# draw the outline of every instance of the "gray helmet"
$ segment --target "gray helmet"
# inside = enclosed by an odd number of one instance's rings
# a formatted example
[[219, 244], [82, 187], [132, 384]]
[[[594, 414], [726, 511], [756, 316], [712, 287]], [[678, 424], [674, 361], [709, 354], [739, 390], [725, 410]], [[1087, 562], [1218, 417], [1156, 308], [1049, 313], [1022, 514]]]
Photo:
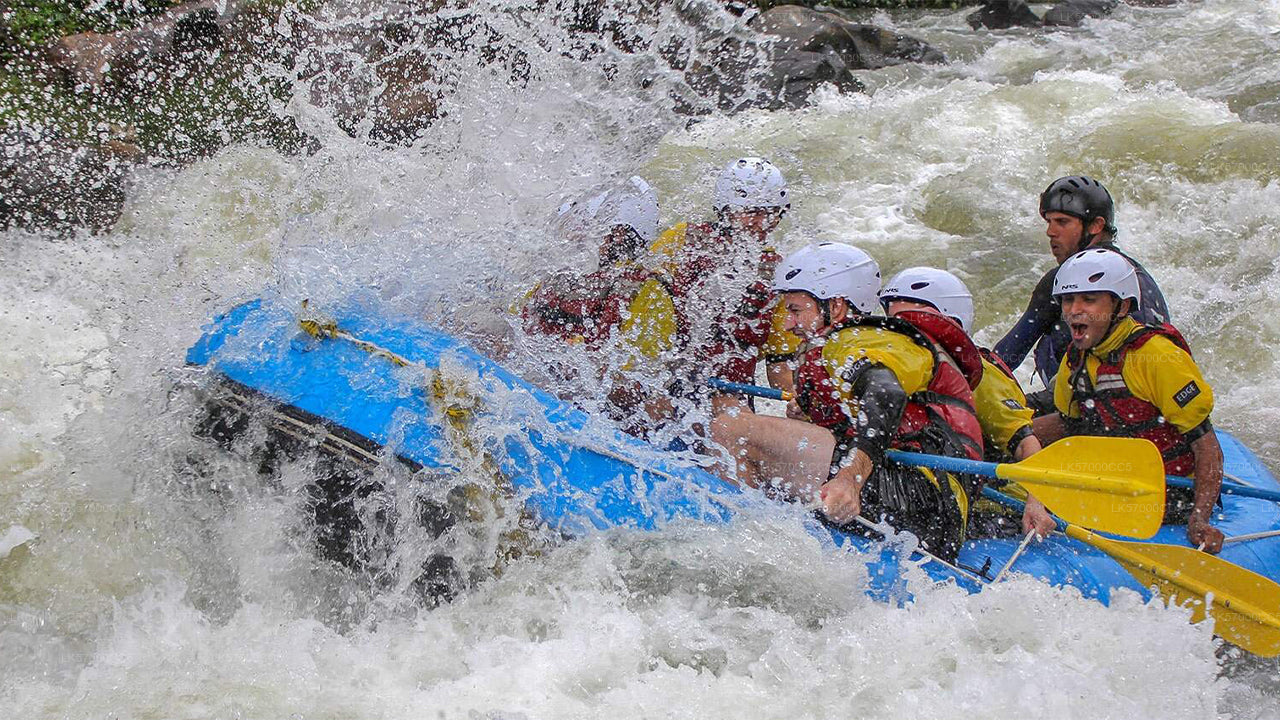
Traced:
[[1106, 224], [1105, 230], [1114, 236], [1117, 231], [1114, 221], [1114, 203], [1112, 197], [1105, 187], [1097, 181], [1085, 176], [1067, 176], [1056, 180], [1040, 195], [1039, 212], [1042, 218], [1049, 212], [1060, 212], [1080, 219], [1087, 225], [1094, 217], [1102, 217]]

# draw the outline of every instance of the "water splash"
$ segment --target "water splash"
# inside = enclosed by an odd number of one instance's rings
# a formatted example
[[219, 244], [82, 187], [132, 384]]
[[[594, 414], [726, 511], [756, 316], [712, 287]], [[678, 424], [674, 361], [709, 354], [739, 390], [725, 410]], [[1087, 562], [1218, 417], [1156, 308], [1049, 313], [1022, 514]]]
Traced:
[[[676, 526], [650, 536], [617, 530], [516, 563], [445, 608], [419, 613], [405, 575], [384, 586], [315, 555], [304, 492], [316, 469], [299, 461], [268, 482], [251, 465], [196, 438], [183, 353], [211, 314], [266, 291], [333, 302], [359, 291], [454, 330], [505, 324], [507, 307], [552, 266], [569, 265], [550, 229], [556, 206], [600, 182], [638, 172], [658, 186], [665, 222], [707, 216], [714, 169], [742, 153], [770, 156], [791, 179], [797, 201], [779, 239], [786, 250], [818, 237], [856, 240], [876, 255], [885, 271], [931, 262], [957, 270], [979, 293], [979, 339], [996, 339], [1048, 263], [1032, 198], [1055, 174], [1086, 169], [1103, 176], [1118, 198], [1122, 240], [1159, 278], [1220, 399], [1215, 421], [1275, 457], [1276, 310], [1276, 135], [1261, 88], [1275, 82], [1273, 4], [1244, 9], [1223, 0], [1158, 11], [1123, 8], [1115, 18], [1054, 35], [968, 33], [961, 13], [903, 14], [894, 20], [959, 60], [946, 68], [899, 67], [864, 74], [871, 96], [827, 96], [805, 111], [714, 116], [691, 127], [676, 105], [702, 102], [656, 48], [674, 37], [700, 42], [679, 11], [663, 11], [651, 25], [621, 26], [641, 39], [640, 52], [590, 47], [525, 6], [476, 5], [480, 19], [519, 41], [523, 61], [481, 63], [437, 49], [413, 33], [382, 60], [436, 52], [440, 118], [419, 132], [394, 137], [366, 111], [386, 102], [366, 58], [343, 42], [300, 45], [299, 64], [267, 63], [258, 79], [287, 89], [276, 110], [314, 139], [310, 153], [291, 156], [246, 143], [184, 168], [141, 172], [120, 223], [109, 235], [53, 240], [13, 231], [3, 235], [0, 322], [10, 342], [0, 352], [0, 528], [20, 523], [41, 536], [0, 561], [0, 704], [17, 717], [169, 714], [195, 707], [212, 716], [390, 716], [414, 708], [493, 715], [826, 714], [841, 710], [885, 716], [1022, 712], [1035, 706], [1074, 715], [1112, 706], [1132, 715], [1276, 714], [1271, 666], [1227, 659], [1224, 681], [1206, 628], [1186, 626], [1180, 613], [1124, 599], [1110, 609], [1022, 580], [975, 597], [925, 588], [907, 611], [868, 602], [858, 564], [815, 543], [785, 511], [722, 528]], [[508, 525], [494, 520], [479, 537], [405, 535], [392, 566], [411, 567], [445, 545], [479, 564]], [[287, 33], [359, 34], [381, 11], [334, 3], [318, 14], [285, 13]], [[402, 513], [422, 491], [389, 463], [383, 474]], [[1201, 62], [1187, 62], [1173, 37], [1193, 31], [1204, 38]], [[707, 4], [690, 3], [727, 34], [736, 21]], [[350, 64], [351, 95], [336, 96]]]

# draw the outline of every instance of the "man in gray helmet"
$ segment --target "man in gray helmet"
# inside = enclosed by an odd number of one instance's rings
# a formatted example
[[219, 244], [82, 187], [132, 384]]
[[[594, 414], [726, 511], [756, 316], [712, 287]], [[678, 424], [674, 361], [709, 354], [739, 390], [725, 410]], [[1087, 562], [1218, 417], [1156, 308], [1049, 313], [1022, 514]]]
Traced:
[[[1125, 256], [1136, 269], [1141, 290], [1141, 305], [1131, 314], [1140, 323], [1158, 325], [1169, 321], [1170, 315], [1164, 298], [1155, 281], [1139, 263], [1115, 247], [1116, 229], [1112, 196], [1100, 182], [1085, 176], [1066, 176], [1056, 180], [1040, 195], [1039, 212], [1045, 223], [1051, 251], [1059, 266], [1079, 251], [1091, 247], [1111, 249]], [[1057, 265], [1044, 275], [1034, 290], [1026, 310], [1011, 330], [994, 346], [993, 351], [1008, 367], [1016, 369], [1035, 346], [1035, 370], [1047, 390], [1027, 395], [1029, 403], [1039, 414], [1053, 411], [1052, 393], [1053, 379], [1071, 341], [1070, 331], [1061, 321], [1061, 310], [1052, 293], [1054, 280], [1058, 269]]]

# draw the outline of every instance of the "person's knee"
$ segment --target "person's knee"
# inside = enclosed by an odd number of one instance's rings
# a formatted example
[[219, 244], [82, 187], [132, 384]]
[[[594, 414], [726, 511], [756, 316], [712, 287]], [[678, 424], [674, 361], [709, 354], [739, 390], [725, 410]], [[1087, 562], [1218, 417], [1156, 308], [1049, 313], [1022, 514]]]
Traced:
[[729, 416], [726, 414], [722, 413], [716, 415], [713, 419], [710, 425], [711, 436], [714, 441], [721, 444], [725, 444], [725, 439], [735, 434], [736, 428], [736, 419]]
[[729, 451], [735, 453], [747, 442], [754, 415], [747, 411], [737, 408], [732, 408], [716, 415], [710, 426], [711, 436], [714, 441]]

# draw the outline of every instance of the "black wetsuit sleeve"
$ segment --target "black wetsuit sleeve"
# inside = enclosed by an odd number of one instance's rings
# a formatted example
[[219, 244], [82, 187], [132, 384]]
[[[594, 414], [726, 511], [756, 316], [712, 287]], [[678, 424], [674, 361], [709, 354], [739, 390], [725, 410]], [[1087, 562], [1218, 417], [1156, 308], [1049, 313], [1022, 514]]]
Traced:
[[844, 379], [851, 383], [853, 396], [858, 399], [858, 414], [836, 432], [836, 446], [833, 453], [831, 475], [848, 464], [855, 450], [863, 450], [876, 466], [880, 465], [900, 422], [908, 397], [893, 372], [881, 365], [873, 364], [858, 370], [855, 375]]
[[1139, 262], [1129, 255], [1115, 246], [1112, 241], [1098, 245], [1115, 251], [1125, 257], [1135, 269], [1138, 278], [1140, 295], [1138, 309], [1133, 315], [1138, 322], [1148, 325], [1159, 325], [1171, 321], [1171, 316], [1165, 299], [1159, 287], [1154, 279]]
[[1025, 425], [1017, 430], [1012, 436], [1005, 449], [1009, 457], [1013, 458], [1016, 457], [1018, 447], [1026, 438], [1035, 435], [1031, 425]]
[[1171, 316], [1165, 299], [1154, 278], [1139, 265], [1137, 271], [1140, 293], [1139, 312], [1136, 318], [1139, 322], [1150, 325], [1157, 325], [1170, 322]]
[[1183, 433], [1184, 439], [1187, 443], [1191, 443], [1208, 434], [1213, 431], [1213, 427], [1209, 418], [1206, 418], [1202, 423], [1188, 431]]
[[1015, 369], [1020, 366], [1040, 338], [1049, 332], [1060, 317], [1060, 310], [1052, 295], [1053, 283], [1057, 269], [1055, 268], [1044, 275], [1034, 290], [1027, 308], [1014, 326], [993, 348], [993, 352], [1009, 367]]

